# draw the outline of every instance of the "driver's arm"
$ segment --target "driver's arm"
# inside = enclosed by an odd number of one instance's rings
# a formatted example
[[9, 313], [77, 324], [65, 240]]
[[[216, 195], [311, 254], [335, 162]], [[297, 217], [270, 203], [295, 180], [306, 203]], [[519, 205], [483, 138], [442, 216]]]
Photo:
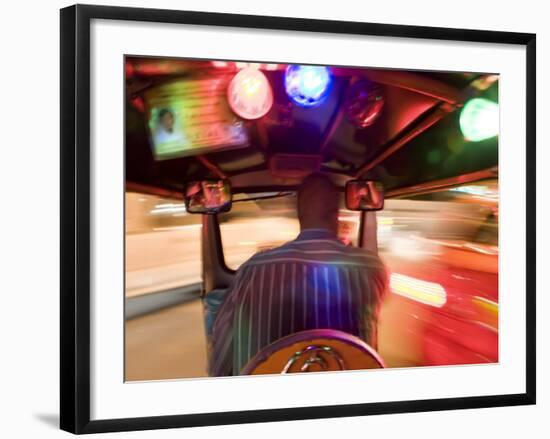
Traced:
[[231, 287], [226, 296], [226, 297], [217, 314], [213, 325], [212, 334], [212, 352], [208, 368], [208, 372], [210, 376], [226, 376], [237, 375], [239, 371], [233, 371], [233, 351], [234, 333], [233, 328], [234, 314], [236, 309], [240, 304], [240, 299], [248, 284], [246, 264], [244, 264], [239, 269]]
[[362, 301], [364, 305], [363, 314], [366, 342], [377, 351], [378, 349], [378, 326], [380, 309], [389, 287], [389, 279], [386, 267], [378, 256], [369, 254], [368, 263], [362, 271], [361, 279], [363, 300]]

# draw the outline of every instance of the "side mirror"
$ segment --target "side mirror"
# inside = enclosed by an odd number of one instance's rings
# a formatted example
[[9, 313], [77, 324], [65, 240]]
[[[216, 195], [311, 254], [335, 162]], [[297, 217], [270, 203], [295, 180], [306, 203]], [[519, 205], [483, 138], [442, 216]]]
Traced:
[[380, 182], [371, 180], [351, 180], [346, 183], [345, 192], [345, 199], [347, 209], [355, 211], [377, 211], [383, 209], [384, 205], [384, 193], [382, 184]]
[[187, 183], [184, 196], [186, 209], [188, 213], [199, 214], [215, 214], [229, 211], [231, 209], [232, 199], [231, 187], [228, 180], [205, 180], [203, 181], [195, 181]]

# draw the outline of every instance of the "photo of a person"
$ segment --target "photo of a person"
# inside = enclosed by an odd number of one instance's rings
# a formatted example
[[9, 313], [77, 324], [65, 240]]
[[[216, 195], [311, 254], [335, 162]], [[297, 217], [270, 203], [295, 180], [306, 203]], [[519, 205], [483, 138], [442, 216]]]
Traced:
[[184, 142], [184, 137], [181, 131], [176, 129], [176, 121], [173, 110], [166, 108], [162, 108], [158, 113], [156, 129], [154, 135], [154, 140], [156, 145], [172, 142]]

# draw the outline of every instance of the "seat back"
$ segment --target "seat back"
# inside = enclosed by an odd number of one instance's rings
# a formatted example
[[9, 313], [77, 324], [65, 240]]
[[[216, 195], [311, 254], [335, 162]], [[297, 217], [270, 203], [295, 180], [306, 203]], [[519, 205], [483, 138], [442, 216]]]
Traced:
[[315, 329], [303, 331], [286, 336], [268, 345], [254, 356], [243, 369], [241, 374], [246, 375], [271, 374], [281, 374], [301, 372], [308, 372], [354, 370], [381, 368], [385, 367], [383, 361], [373, 348], [357, 337], [341, 331], [329, 329]]

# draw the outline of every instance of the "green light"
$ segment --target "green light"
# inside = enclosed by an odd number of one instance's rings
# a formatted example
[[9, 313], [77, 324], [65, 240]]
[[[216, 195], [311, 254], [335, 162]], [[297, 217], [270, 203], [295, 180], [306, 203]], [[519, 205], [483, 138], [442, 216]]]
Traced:
[[475, 98], [468, 101], [463, 108], [461, 112], [459, 121], [461, 131], [466, 140], [476, 142], [478, 142], [498, 135], [499, 129], [499, 108], [497, 103], [483, 98]]

